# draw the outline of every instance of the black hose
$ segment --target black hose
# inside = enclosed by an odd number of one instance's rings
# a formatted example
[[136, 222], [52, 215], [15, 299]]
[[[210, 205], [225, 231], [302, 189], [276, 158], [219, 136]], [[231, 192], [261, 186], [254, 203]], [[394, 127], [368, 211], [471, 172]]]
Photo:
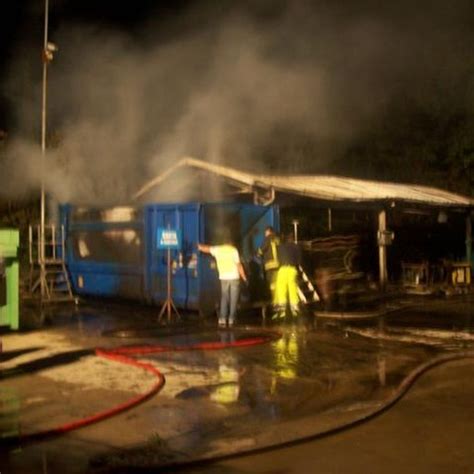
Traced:
[[[387, 401], [382, 406], [370, 413], [359, 416], [349, 422], [328, 429], [322, 432], [292, 440], [279, 443], [269, 446], [261, 447], [224, 455], [209, 457], [204, 457], [189, 461], [179, 462], [175, 462], [164, 465], [142, 468], [138, 468], [134, 467], [134, 472], [141, 472], [139, 473], [151, 472], [155, 473], [163, 470], [166, 472], [174, 472], [195, 467], [208, 465], [218, 462], [240, 457], [268, 452], [277, 449], [284, 448], [327, 437], [347, 430], [364, 423], [382, 414], [395, 405], [407, 393], [409, 389], [420, 376], [433, 368], [452, 361], [474, 358], [474, 351], [464, 351], [456, 354], [444, 354], [436, 357], [419, 366], [410, 372], [400, 384], [397, 389]], [[124, 466], [120, 470], [106, 471], [115, 473], [126, 472], [133, 466]]]

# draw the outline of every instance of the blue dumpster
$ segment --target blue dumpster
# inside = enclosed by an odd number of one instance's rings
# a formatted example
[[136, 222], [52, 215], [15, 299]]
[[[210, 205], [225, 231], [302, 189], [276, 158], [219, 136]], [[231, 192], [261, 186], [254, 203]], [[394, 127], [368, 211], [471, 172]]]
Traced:
[[[167, 298], [167, 250], [158, 248], [158, 229], [175, 229], [179, 235], [179, 248], [171, 249], [172, 287], [172, 298], [177, 307], [208, 312], [213, 311], [219, 299], [219, 287], [215, 263], [212, 258], [197, 251], [197, 243], [217, 244], [221, 242], [223, 229], [231, 232], [248, 272], [254, 270], [254, 282], [261, 276], [261, 269], [252, 267], [252, 260], [258, 247], [262, 244], [265, 226], [271, 225], [278, 229], [279, 221], [278, 207], [238, 203], [188, 203], [184, 204], [149, 204], [142, 207], [120, 207], [105, 209], [84, 208], [68, 205], [61, 207], [61, 218], [66, 230], [66, 260], [76, 294], [129, 298], [159, 304]], [[252, 299], [259, 298], [256, 293]]]

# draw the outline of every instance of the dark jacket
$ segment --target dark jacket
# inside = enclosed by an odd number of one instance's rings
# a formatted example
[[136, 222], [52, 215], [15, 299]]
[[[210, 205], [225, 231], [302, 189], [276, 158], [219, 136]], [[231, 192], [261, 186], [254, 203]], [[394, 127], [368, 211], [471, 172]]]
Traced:
[[278, 259], [281, 266], [287, 265], [297, 267], [301, 265], [301, 251], [300, 247], [296, 244], [292, 242], [283, 243], [278, 246]]

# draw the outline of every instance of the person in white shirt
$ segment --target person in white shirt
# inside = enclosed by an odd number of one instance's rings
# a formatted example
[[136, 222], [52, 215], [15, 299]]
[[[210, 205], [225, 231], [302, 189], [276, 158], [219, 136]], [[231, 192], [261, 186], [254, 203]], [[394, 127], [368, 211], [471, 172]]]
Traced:
[[247, 282], [246, 274], [240, 260], [239, 252], [229, 239], [224, 244], [214, 246], [198, 244], [198, 249], [202, 252], [210, 254], [215, 258], [221, 287], [221, 299], [218, 324], [219, 322], [219, 327], [232, 327], [235, 323], [235, 318], [240, 291], [240, 278], [245, 282]]

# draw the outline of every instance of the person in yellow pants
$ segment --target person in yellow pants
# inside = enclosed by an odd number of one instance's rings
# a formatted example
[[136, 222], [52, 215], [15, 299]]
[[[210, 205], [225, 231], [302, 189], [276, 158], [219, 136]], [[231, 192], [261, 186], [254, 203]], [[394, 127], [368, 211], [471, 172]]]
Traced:
[[299, 315], [299, 300], [297, 279], [298, 275], [298, 268], [301, 263], [301, 253], [299, 248], [294, 241], [292, 234], [289, 234], [283, 243], [278, 246], [278, 258], [280, 265], [277, 276], [275, 293], [274, 298], [274, 304], [276, 311], [271, 319], [276, 319], [285, 318], [287, 309], [294, 318]]

